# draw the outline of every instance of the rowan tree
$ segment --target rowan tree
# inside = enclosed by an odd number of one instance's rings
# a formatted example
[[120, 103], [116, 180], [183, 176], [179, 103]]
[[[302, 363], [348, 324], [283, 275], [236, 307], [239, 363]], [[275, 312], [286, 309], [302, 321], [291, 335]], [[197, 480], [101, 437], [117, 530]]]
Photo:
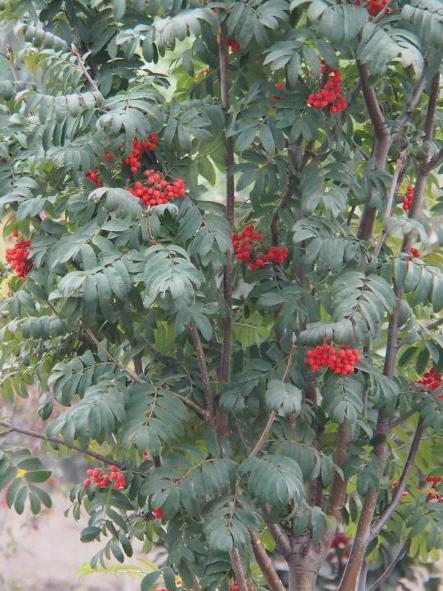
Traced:
[[[35, 514], [51, 500], [41, 483], [51, 474], [27, 447], [30, 438], [42, 439], [46, 450], [83, 455], [91, 464], [84, 479], [70, 493], [73, 516], [90, 515], [82, 541], [101, 540], [103, 547], [91, 564], [132, 556], [132, 541], [168, 546], [167, 565], [145, 575], [141, 588], [176, 590], [176, 575], [190, 591], [267, 589], [281, 591], [388, 589], [392, 573], [401, 558], [430, 564], [442, 547], [441, 461], [443, 337], [440, 333], [443, 285], [438, 171], [443, 163], [441, 88], [443, 10], [440, 0], [247, 0], [243, 1], [155, 0], [8, 0], [2, 2], [0, 202], [8, 246], [3, 275], [10, 291], [1, 304], [2, 425], [0, 480], [8, 505], [21, 514], [27, 502]], [[16, 397], [26, 398], [30, 385], [39, 394], [38, 427], [28, 428], [11, 417]], [[272, 556], [277, 550], [287, 565], [287, 577], [278, 571]]]

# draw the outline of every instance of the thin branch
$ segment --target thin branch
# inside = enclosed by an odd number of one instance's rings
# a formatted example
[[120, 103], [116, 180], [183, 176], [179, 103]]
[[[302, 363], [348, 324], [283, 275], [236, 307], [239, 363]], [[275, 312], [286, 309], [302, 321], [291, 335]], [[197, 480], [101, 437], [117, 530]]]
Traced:
[[[335, 471], [332, 484], [330, 497], [326, 511], [328, 515], [333, 515], [338, 520], [340, 512], [343, 506], [345, 498], [347, 483], [348, 481], [341, 476], [337, 471]], [[352, 429], [349, 420], [345, 420], [340, 425], [338, 432], [334, 462], [340, 469], [348, 457], [348, 450], [352, 437]]]
[[236, 583], [240, 587], [240, 591], [248, 591], [247, 581], [245, 576], [241, 559], [239, 552], [237, 548], [233, 548], [230, 552], [230, 559], [233, 571], [234, 571]]
[[104, 456], [98, 453], [86, 450], [74, 444], [68, 443], [61, 439], [47, 436], [38, 432], [31, 430], [22, 428], [6, 421], [0, 421], [0, 425], [6, 427], [9, 431], [18, 433], [50, 443], [66, 447], [69, 449], [77, 451], [109, 465], [115, 465], [121, 468], [122, 464], [115, 460]]
[[378, 256], [387, 237], [389, 232], [388, 223], [391, 218], [395, 194], [399, 183], [399, 179], [404, 171], [406, 164], [406, 152], [404, 149], [399, 155], [397, 160], [388, 195], [384, 219], [383, 228], [379, 241], [374, 251], [374, 255]]
[[426, 83], [426, 73], [424, 68], [416, 84], [413, 89], [411, 94], [404, 108], [401, 112], [396, 121], [394, 127], [395, 130], [394, 135], [394, 140], [396, 140], [399, 133], [402, 131], [405, 124], [411, 117], [414, 111], [417, 107], [425, 87]]
[[[440, 74], [438, 71], [432, 79], [430, 92], [424, 127], [423, 140], [423, 155], [421, 163], [418, 170], [413, 198], [409, 212], [409, 219], [416, 219], [423, 208], [424, 192], [427, 177], [430, 171], [428, 164], [429, 152], [435, 124], [435, 118], [440, 89]], [[404, 238], [402, 248], [402, 252], [409, 252], [413, 237], [415, 231], [410, 231]]]
[[[274, 410], [272, 410], [269, 416], [265, 426], [254, 447], [250, 453], [248, 457], [253, 457], [260, 451], [264, 444], [271, 429], [275, 419], [276, 414]], [[294, 355], [296, 350], [296, 341], [294, 340], [291, 345], [291, 349], [288, 356], [286, 367], [284, 374], [282, 378], [282, 382], [285, 382], [289, 374], [290, 368], [292, 364]]]
[[401, 477], [392, 497], [391, 501], [379, 517], [373, 524], [371, 530], [371, 539], [375, 538], [381, 531], [390, 518], [400, 502], [402, 495], [406, 488], [410, 473], [413, 467], [415, 459], [424, 430], [424, 424], [423, 419], [420, 418], [418, 422], [405, 465], [404, 465]]
[[206, 406], [205, 417], [208, 425], [213, 426], [215, 421], [214, 398], [211, 384], [205, 355], [199, 333], [196, 327], [192, 322], [188, 326], [195, 349], [200, 370], [204, 394], [205, 394]]
[[[228, 115], [230, 105], [228, 75], [228, 47], [226, 27], [222, 22], [218, 35], [219, 75], [220, 79], [221, 104], [225, 117], [225, 123], [224, 138], [226, 158], [226, 218], [232, 231], [234, 224], [235, 185], [234, 180], [234, 153], [233, 138], [227, 135]], [[228, 382], [231, 374], [232, 351], [233, 313], [232, 307], [233, 301], [233, 291], [232, 280], [233, 268], [232, 253], [227, 252], [223, 278], [224, 297], [227, 308], [227, 314], [224, 321], [222, 351], [219, 377], [221, 382]], [[226, 433], [227, 427], [226, 417], [222, 415], [219, 431]]]
[[373, 584], [369, 586], [368, 591], [375, 591], [381, 587], [383, 583], [387, 580], [395, 568], [399, 561], [403, 559], [409, 548], [410, 542], [411, 541], [407, 540], [401, 549], [384, 571], [379, 577]]
[[407, 412], [403, 415], [396, 419], [391, 421], [390, 425], [390, 429], [392, 429], [402, 424], [408, 419], [414, 415], [414, 414], [418, 411], [414, 409]]
[[442, 164], [443, 164], [443, 147], [436, 155], [427, 162], [426, 167], [426, 168], [428, 172]]
[[[369, 73], [366, 65], [357, 62], [362, 93], [365, 101], [369, 117], [373, 125], [375, 138], [373, 154], [375, 163], [375, 170], [381, 170], [385, 168], [387, 156], [392, 142], [391, 136], [387, 128], [385, 119], [383, 114], [375, 91], [369, 82]], [[376, 208], [367, 204], [364, 209], [361, 218], [358, 233], [358, 237], [363, 240], [368, 240], [371, 238], [376, 216]]]
[[83, 74], [93, 90], [98, 93], [101, 94], [99, 89], [97, 85], [93, 79], [90, 75], [85, 65], [81, 55], [78, 49], [72, 43], [71, 48], [71, 53], [76, 56], [78, 61], [79, 67]]
[[268, 583], [271, 591], [286, 591], [270, 559], [262, 545], [258, 536], [255, 532], [250, 532], [250, 539], [256, 561]]
[[91, 342], [95, 345], [98, 350], [102, 350], [105, 354], [108, 360], [116, 365], [120, 369], [126, 373], [134, 382], [141, 384], [145, 383], [146, 381], [114, 357], [98, 339], [90, 328], [86, 328], [85, 332]]
[[[142, 377], [123, 364], [110, 353], [98, 339], [91, 329], [85, 329], [86, 334], [90, 340], [99, 350], [103, 350], [106, 355], [107, 359], [128, 375], [135, 383], [141, 384], [150, 383], [145, 377]], [[187, 406], [195, 411], [201, 417], [205, 418], [205, 410], [192, 400], [176, 392], [171, 392], [175, 397], [179, 399]], [[138, 364], [139, 369], [142, 368]]]
[[[286, 558], [290, 555], [292, 550], [290, 541], [288, 536], [283, 530], [277, 523], [268, 523], [267, 521], [266, 525], [272, 536], [278, 548], [283, 554]], [[270, 514], [269, 507], [265, 505], [263, 508], [263, 512], [266, 517]]]

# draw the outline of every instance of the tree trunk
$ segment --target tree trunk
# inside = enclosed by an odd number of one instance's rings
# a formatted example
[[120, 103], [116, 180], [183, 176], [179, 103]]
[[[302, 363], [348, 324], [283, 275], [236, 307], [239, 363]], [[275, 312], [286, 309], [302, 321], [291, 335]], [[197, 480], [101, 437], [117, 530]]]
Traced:
[[320, 568], [320, 563], [316, 560], [311, 560], [310, 556], [304, 557], [295, 556], [288, 561], [289, 571], [289, 591], [316, 591], [317, 587], [316, 584]]

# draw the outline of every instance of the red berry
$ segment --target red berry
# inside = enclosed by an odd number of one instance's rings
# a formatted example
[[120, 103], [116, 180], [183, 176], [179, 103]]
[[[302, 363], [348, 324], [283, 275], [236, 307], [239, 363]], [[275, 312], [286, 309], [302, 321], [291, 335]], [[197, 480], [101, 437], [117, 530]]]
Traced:
[[410, 254], [412, 257], [419, 258], [420, 256], [420, 251], [414, 247], [411, 247], [410, 250]]
[[89, 487], [91, 483], [91, 480], [89, 479], [85, 479], [83, 482], [83, 486], [85, 487]]

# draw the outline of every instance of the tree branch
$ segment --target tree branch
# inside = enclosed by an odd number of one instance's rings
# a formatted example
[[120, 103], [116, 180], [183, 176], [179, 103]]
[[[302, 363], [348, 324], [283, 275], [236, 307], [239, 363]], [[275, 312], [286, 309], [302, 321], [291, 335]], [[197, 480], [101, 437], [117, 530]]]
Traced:
[[81, 55], [79, 51], [73, 43], [71, 46], [71, 53], [76, 56], [78, 61], [79, 67], [83, 74], [86, 79], [90, 85], [94, 92], [101, 93], [97, 85], [93, 79], [90, 75], [85, 65]]
[[[331, 493], [326, 512], [328, 515], [332, 515], [338, 520], [340, 511], [344, 503], [347, 483], [347, 480], [343, 479], [335, 470], [332, 484]], [[352, 439], [352, 429], [349, 421], [345, 420], [339, 427], [334, 462], [337, 466], [341, 467], [347, 459], [349, 445]]]
[[[357, 67], [359, 72], [361, 88], [366, 105], [369, 117], [373, 125], [375, 138], [373, 154], [375, 162], [375, 170], [381, 170], [385, 167], [387, 157], [392, 141], [391, 136], [387, 129], [386, 122], [379, 103], [376, 93], [369, 83], [369, 73], [366, 65], [357, 61]], [[367, 204], [364, 209], [362, 215], [358, 232], [358, 237], [363, 240], [369, 240], [372, 234], [374, 224], [376, 215], [376, 208]]]
[[[428, 105], [425, 120], [423, 138], [423, 156], [420, 164], [418, 170], [413, 198], [408, 217], [415, 220], [423, 207], [424, 191], [427, 177], [430, 171], [428, 159], [429, 157], [430, 143], [432, 139], [435, 123], [435, 117], [440, 89], [440, 74], [438, 71], [432, 79]], [[402, 248], [402, 252], [409, 252], [412, 242], [414, 231], [410, 231], [404, 238]]]
[[206, 359], [199, 333], [196, 327], [192, 322], [188, 326], [197, 356], [206, 402], [206, 410], [204, 414], [207, 424], [212, 427], [214, 426], [215, 418], [214, 399]]
[[435, 156], [428, 161], [426, 167], [428, 172], [442, 164], [443, 164], [443, 148], [439, 150], [439, 151]]
[[236, 583], [240, 587], [240, 591], [248, 591], [247, 581], [245, 576], [241, 559], [239, 552], [237, 548], [233, 548], [230, 552], [230, 559], [231, 563], [235, 576]]
[[[276, 414], [274, 410], [272, 410], [269, 416], [265, 426], [254, 447], [250, 453], [248, 457], [253, 457], [260, 451], [263, 446], [272, 427]], [[292, 343], [290, 351], [288, 357], [286, 367], [284, 374], [282, 378], [282, 382], [285, 382], [289, 374], [290, 368], [292, 364], [294, 355], [296, 350], [296, 342], [295, 339]]]
[[424, 424], [423, 419], [420, 418], [418, 422], [405, 465], [404, 465], [401, 477], [392, 497], [391, 501], [376, 521], [372, 525], [370, 537], [372, 539], [376, 537], [381, 531], [397, 507], [400, 502], [402, 495], [406, 488], [410, 473], [414, 464], [415, 459], [424, 430]]
[[[376, 507], [378, 492], [371, 488], [367, 493], [358, 524], [356, 534], [351, 552], [346, 568], [337, 591], [353, 591], [354, 585], [362, 566], [367, 546], [371, 538], [371, 531], [372, 521]], [[440, 75], [439, 71], [432, 79], [431, 88], [425, 121], [423, 139], [425, 147], [425, 151], [421, 166], [420, 166], [409, 217], [415, 219], [421, 210], [423, 203], [423, 193], [426, 177], [426, 173], [423, 166], [428, 160], [429, 143], [432, 137], [435, 120], [435, 114], [439, 92]], [[389, 378], [393, 378], [395, 374], [396, 359], [398, 348], [398, 332], [399, 304], [402, 294], [400, 290], [396, 290], [397, 302], [396, 306], [392, 312], [389, 323], [384, 370], [384, 375]], [[386, 440], [390, 425], [383, 408], [379, 411], [375, 438], [377, 442], [374, 447], [374, 453], [380, 466], [380, 474], [383, 474], [387, 460], [388, 448]], [[402, 246], [402, 252], [409, 252], [412, 237], [411, 233], [405, 236]]]
[[385, 570], [373, 584], [369, 586], [368, 591], [375, 591], [380, 588], [382, 584], [386, 581], [393, 571], [398, 562], [403, 559], [407, 552], [410, 544], [410, 540], [407, 540], [399, 552], [390, 563]]
[[82, 57], [79, 51], [73, 43], [71, 46], [71, 52], [77, 59], [79, 67], [92, 89], [95, 92], [101, 93], [97, 85], [89, 73], [86, 67]]
[[0, 425], [6, 427], [9, 432], [15, 432], [50, 443], [66, 447], [69, 449], [77, 451], [109, 465], [115, 465], [121, 468], [122, 464], [115, 460], [102, 455], [98, 453], [86, 450], [77, 445], [68, 443], [61, 439], [47, 436], [38, 432], [31, 430], [22, 428], [6, 421], [1, 420]]
[[374, 251], [374, 255], [378, 256], [385, 241], [388, 235], [388, 222], [391, 218], [395, 194], [399, 183], [399, 180], [402, 175], [406, 165], [406, 152], [404, 149], [399, 155], [397, 160], [388, 195], [384, 219], [383, 228], [379, 241]]
[[[234, 182], [234, 150], [232, 137], [227, 135], [228, 115], [230, 106], [228, 76], [228, 48], [226, 26], [222, 22], [218, 35], [219, 73], [220, 79], [221, 105], [225, 115], [226, 124], [224, 135], [226, 158], [226, 218], [232, 231], [234, 224], [235, 187]], [[227, 252], [223, 278], [224, 296], [227, 307], [227, 315], [224, 321], [222, 355], [219, 376], [221, 382], [226, 382], [230, 380], [231, 367], [233, 318], [232, 303], [232, 278], [233, 268], [232, 253]], [[226, 432], [226, 418], [223, 416], [221, 430]]]
[[272, 591], [286, 591], [273, 565], [271, 560], [267, 554], [260, 541], [258, 535], [254, 532], [250, 532], [250, 539], [256, 561], [268, 583]]

